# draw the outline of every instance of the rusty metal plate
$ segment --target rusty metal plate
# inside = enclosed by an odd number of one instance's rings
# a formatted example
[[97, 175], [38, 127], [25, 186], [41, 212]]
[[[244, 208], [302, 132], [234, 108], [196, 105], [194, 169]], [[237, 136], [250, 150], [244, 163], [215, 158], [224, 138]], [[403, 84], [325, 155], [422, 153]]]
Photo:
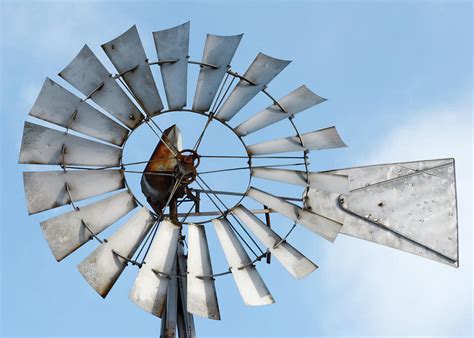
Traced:
[[19, 160], [19, 164], [47, 164], [51, 165], [56, 164], [94, 166], [119, 166], [122, 152], [122, 149], [75, 136], [56, 130], [44, 127], [33, 123], [25, 122]]
[[102, 140], [116, 145], [121, 146], [130, 131], [114, 121], [59, 85], [49, 78], [46, 78], [39, 95], [30, 111], [29, 115], [43, 120]]
[[264, 110], [256, 114], [245, 121], [235, 128], [235, 132], [241, 136], [245, 136], [262, 129], [279, 121], [297, 114], [309, 108], [326, 101], [327, 100], [315, 94], [304, 85], [301, 86], [284, 97], [278, 100], [278, 103], [286, 110], [284, 111], [276, 104], [270, 105]]
[[196, 88], [193, 104], [193, 110], [203, 112], [207, 112], [210, 108], [215, 96], [233, 57], [243, 35], [243, 34], [232, 36], [221, 36], [208, 34], [206, 40], [202, 60], [201, 62], [219, 67], [217, 70], [211, 67], [201, 66]]
[[111, 75], [86, 44], [76, 57], [58, 75], [80, 91], [87, 97], [91, 96], [92, 100], [111, 114], [128, 127], [132, 129], [138, 125], [143, 118], [143, 116], [127, 95], [114, 80]]
[[117, 70], [119, 74], [123, 73], [122, 78], [129, 88], [145, 112], [150, 116], [157, 115], [164, 107], [154, 79], [136, 26], [135, 25], [118, 37], [106, 43], [101, 46]]
[[224, 121], [229, 121], [254, 97], [262, 90], [265, 89], [266, 85], [278, 75], [291, 61], [277, 59], [261, 53], [259, 53], [247, 70], [243, 76], [245, 78], [251, 81], [253, 84], [241, 79], [218, 111], [216, 115], [217, 118]]
[[51, 250], [57, 261], [60, 261], [80, 247], [94, 237], [83, 223], [84, 221], [96, 236], [122, 217], [134, 209], [137, 205], [133, 197], [128, 191], [124, 191], [115, 195], [72, 211], [41, 222], [41, 228]]
[[90, 286], [96, 290], [98, 294], [105, 298], [125, 268], [127, 264], [125, 260], [114, 253], [113, 250], [124, 257], [131, 258], [150, 229], [155, 222], [155, 217], [145, 208], [143, 208], [131, 218], [118, 230], [96, 249], [78, 265], [78, 270], [90, 285]]

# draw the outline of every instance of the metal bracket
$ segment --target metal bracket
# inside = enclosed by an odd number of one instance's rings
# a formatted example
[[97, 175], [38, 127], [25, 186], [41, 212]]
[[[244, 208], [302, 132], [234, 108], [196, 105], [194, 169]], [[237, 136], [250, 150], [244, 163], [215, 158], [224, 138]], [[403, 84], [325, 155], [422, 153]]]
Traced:
[[286, 240], [291, 233], [294, 229], [296, 227], [297, 223], [295, 222], [292, 227], [286, 235], [278, 242], [274, 244], [273, 249], [275, 249], [284, 242], [286, 242]]
[[75, 205], [74, 200], [73, 200], [71, 195], [70, 188], [67, 182], [65, 182], [65, 188], [69, 198], [69, 202], [68, 204], [72, 205], [75, 211], [79, 211], [81, 209]]
[[76, 108], [71, 115], [71, 116], [68, 121], [65, 128], [66, 128], [66, 129], [65, 133], [67, 134], [70, 128], [71, 123], [75, 120], [77, 115], [78, 111]]
[[250, 266], [253, 266], [257, 261], [261, 261], [262, 258], [266, 257], [269, 252], [270, 251], [267, 251], [262, 254], [258, 256], [252, 261], [244, 265], [237, 268], [238, 270], [242, 270]]
[[[263, 90], [262, 88], [262, 92], [265, 94], [272, 100], [274, 104], [278, 106], [283, 113], [288, 114], [290, 113], [279, 103], [279, 101], [274, 98], [266, 89], [266, 86]], [[292, 115], [292, 119], [293, 117], [295, 115]]]
[[136, 261], [122, 255], [113, 249], [111, 250], [113, 254], [123, 259], [128, 263], [132, 263], [131, 264], [139, 267], [140, 268], [142, 267], [142, 263]]
[[160, 66], [166, 64], [173, 64], [179, 61], [179, 59], [175, 59], [173, 60], [164, 60], [152, 62], [148, 62], [149, 65], [158, 65]]
[[185, 275], [171, 274], [159, 271], [155, 269], [151, 269], [151, 271], [157, 275], [157, 277], [161, 278], [165, 278], [170, 279], [173, 277], [178, 278], [187, 278], [187, 276]]
[[139, 66], [140, 65], [136, 65], [136, 66], [130, 68], [120, 73], [115, 75], [111, 75], [111, 76], [113, 79], [117, 79], [123, 77], [123, 75], [129, 72], [132, 72], [136, 70]]
[[82, 100], [83, 102], [89, 100], [87, 99], [91, 99], [92, 95], [96, 93], [98, 91], [102, 89], [104, 85], [104, 82], [101, 82], [93, 91]]
[[215, 280], [215, 277], [221, 276], [229, 274], [233, 273], [232, 272], [230, 267], [227, 271], [220, 273], [209, 275], [195, 276], [196, 278], [201, 279], [208, 279]]
[[97, 240], [99, 243], [103, 244], [104, 242], [107, 243], [107, 241], [106, 239], [102, 240], [97, 236], [86, 222], [82, 219], [81, 220], [82, 225], [86, 228], [93, 238]]
[[61, 149], [61, 163], [59, 164], [61, 168], [62, 168], [65, 173], [66, 171], [65, 155], [66, 153], [66, 145], [64, 144], [62, 144]]
[[218, 69], [221, 67], [219, 66], [207, 63], [195, 61], [188, 60], [188, 63], [191, 64], [195, 64], [200, 66], [201, 67], [207, 67], [213, 69]]
[[258, 84], [248, 79], [243, 76], [242, 76], [237, 73], [232, 71], [233, 70], [228, 69], [227, 72], [227, 73], [244, 81], [248, 83], [253, 86], [257, 86]]

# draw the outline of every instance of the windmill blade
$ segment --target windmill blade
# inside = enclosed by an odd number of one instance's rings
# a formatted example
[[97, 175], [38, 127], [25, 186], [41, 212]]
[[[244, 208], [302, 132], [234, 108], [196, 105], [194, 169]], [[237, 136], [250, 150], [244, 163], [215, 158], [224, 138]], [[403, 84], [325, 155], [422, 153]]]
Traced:
[[58, 262], [66, 257], [88, 241], [93, 238], [128, 213], [134, 209], [137, 205], [133, 196], [127, 190], [100, 201], [84, 206], [79, 209], [58, 216], [42, 222], [40, 224], [44, 235], [53, 254]]
[[125, 82], [144, 111], [150, 116], [157, 115], [164, 107], [149, 65], [147, 59], [147, 57], [136, 26], [134, 25], [120, 36], [101, 46]]
[[105, 242], [98, 247], [78, 265], [78, 270], [90, 285], [104, 298], [105, 298], [127, 265], [127, 261], [120, 256], [131, 258], [150, 229], [155, 222], [153, 215], [144, 207], [129, 220]]
[[119, 170], [85, 170], [81, 171], [54, 171], [32, 172], [23, 172], [23, 179], [29, 215], [33, 214], [82, 200], [91, 197], [103, 194], [120, 189], [125, 187], [123, 171]]
[[173, 261], [172, 268], [170, 274], [166, 296], [165, 304], [161, 318], [161, 329], [160, 338], [171, 337], [176, 337], [176, 333], [178, 310], [178, 280], [177, 275], [178, 275], [176, 254]]
[[274, 299], [270, 293], [260, 275], [247, 254], [244, 248], [231, 228], [229, 221], [226, 219], [213, 219], [212, 221], [233, 276], [242, 298], [246, 305], [257, 306], [270, 304], [274, 303]]
[[269, 226], [264, 223], [249, 210], [240, 204], [232, 210], [232, 213], [236, 215], [268, 249], [270, 251], [292, 276], [298, 279], [305, 277], [318, 268], [317, 266], [287, 242], [272, 230]]
[[19, 164], [43, 164], [99, 166], [119, 166], [121, 157], [122, 149], [89, 140], [35, 124], [27, 122], [25, 122], [19, 160]]
[[270, 194], [258, 189], [251, 187], [249, 190], [247, 195], [251, 198], [270, 208], [288, 218], [305, 227], [315, 233], [330, 241], [333, 242], [341, 230], [342, 224], [327, 217], [312, 212], [302, 208], [283, 199]]
[[266, 85], [282, 71], [291, 61], [277, 59], [261, 53], [260, 52], [242, 77], [249, 80], [253, 83], [252, 84], [242, 79], [238, 83], [217, 113], [216, 117], [224, 121], [230, 121], [234, 115], [238, 113], [248, 102], [262, 90], [265, 89]]
[[189, 37], [190, 25], [189, 21], [181, 25], [161, 31], [153, 32], [153, 34], [156, 50], [160, 64], [160, 68], [168, 105], [168, 109], [173, 110], [179, 110], [186, 106], [187, 92], [188, 52], [189, 54]]
[[349, 191], [348, 175], [343, 175], [315, 172], [309, 172], [307, 176], [306, 171], [301, 171], [282, 169], [260, 167], [260, 168], [251, 168], [252, 176], [268, 180], [276, 181], [306, 187], [311, 187], [319, 190], [343, 194], [347, 194]]
[[215, 286], [214, 278], [200, 278], [196, 276], [211, 276], [213, 273], [210, 256], [205, 228], [203, 225], [189, 224], [188, 233], [188, 266], [187, 289], [187, 311], [199, 316], [220, 321], [220, 314]]
[[193, 110], [203, 112], [209, 111], [210, 108], [215, 96], [233, 57], [243, 35], [243, 34], [232, 36], [221, 36], [208, 34], [206, 40], [202, 59], [202, 63], [219, 67], [201, 66], [193, 103]]
[[56, 83], [47, 77], [39, 94], [29, 114], [29, 115], [43, 120], [102, 140], [116, 145], [121, 146], [128, 134], [128, 129], [120, 125]]
[[[191, 313], [187, 311], [187, 278], [178, 278], [178, 316], [177, 320], [178, 332], [179, 336], [185, 338], [194, 338], [196, 337], [194, 321], [194, 317]], [[183, 240], [180, 240], [178, 244], [177, 253], [177, 271], [180, 276], [186, 276], [188, 268], [187, 265], [187, 257], [184, 252]]]
[[335, 127], [330, 127], [323, 129], [306, 133], [301, 135], [304, 146], [300, 143], [300, 139], [296, 136], [273, 140], [248, 146], [247, 151], [252, 155], [274, 154], [278, 153], [311, 150], [316, 150], [336, 148], [347, 147], [340, 137]]
[[143, 265], [138, 274], [129, 296], [132, 301], [144, 310], [158, 317], [162, 317], [169, 281], [169, 276], [172, 272], [174, 260], [176, 256], [178, 241], [180, 230], [180, 226], [173, 223], [170, 219], [165, 219], [159, 226], [158, 230], [154, 239], [145, 258], [146, 264]]
[[[298, 88], [284, 97], [278, 100], [279, 105], [275, 104], [269, 106], [264, 110], [251, 117], [235, 128], [235, 132], [241, 136], [245, 136], [262, 129], [277, 122], [295, 115], [309, 108], [326, 101], [327, 100], [315, 94], [304, 85], [303, 85]], [[284, 112], [280, 107], [280, 106], [286, 110]]]
[[86, 44], [79, 53], [58, 75], [77, 89], [111, 114], [128, 127], [132, 129], [136, 127], [142, 120], [143, 116], [127, 95], [115, 81], [111, 75]]

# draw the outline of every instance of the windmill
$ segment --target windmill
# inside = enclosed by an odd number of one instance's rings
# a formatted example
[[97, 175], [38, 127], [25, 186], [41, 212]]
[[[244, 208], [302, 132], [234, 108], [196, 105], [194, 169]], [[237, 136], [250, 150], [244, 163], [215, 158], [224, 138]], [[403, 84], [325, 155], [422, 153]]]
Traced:
[[[25, 171], [23, 176], [29, 215], [70, 204], [73, 210], [41, 222], [41, 228], [55, 258], [60, 262], [90, 240], [96, 240], [98, 245], [78, 266], [80, 273], [98, 294], [105, 298], [126, 267], [132, 264], [140, 269], [128, 297], [138, 306], [161, 319], [161, 337], [196, 337], [193, 315], [219, 320], [221, 316], [216, 291], [216, 279], [231, 273], [245, 304], [255, 306], [274, 303], [274, 299], [256, 268], [257, 263], [278, 260], [297, 280], [308, 275], [318, 267], [288, 242], [288, 237], [297, 225], [329, 241], [334, 241], [340, 233], [384, 245], [456, 267], [458, 263], [458, 240], [454, 159], [441, 159], [377, 165], [317, 172], [309, 172], [309, 151], [346, 147], [334, 127], [301, 133], [296, 124], [296, 115], [325, 101], [304, 85], [277, 100], [266, 87], [290, 62], [259, 53], [242, 76], [229, 66], [243, 35], [221, 36], [207, 34], [202, 61], [192, 61], [189, 56], [189, 23], [153, 33], [158, 61], [149, 61], [135, 25], [114, 40], [101, 45], [103, 50], [118, 72], [112, 75], [86, 44], [79, 53], [58, 75], [82, 94], [82, 99], [51, 79], [46, 79], [29, 115], [55, 126], [25, 122], [19, 162], [24, 164], [61, 166], [57, 171]], [[246, 155], [203, 154], [200, 147], [211, 124], [218, 124], [232, 134], [242, 145]], [[123, 151], [133, 132], [143, 126], [157, 135], [157, 143], [148, 160], [132, 163], [123, 162]], [[190, 148], [184, 148], [187, 135], [182, 133], [178, 125], [159, 125], [156, 118], [181, 112], [202, 117], [207, 122]], [[218, 174], [226, 171], [243, 171], [248, 173], [248, 185], [243, 192], [227, 191], [212, 187], [204, 178], [204, 174]], [[252, 177], [303, 187], [302, 198], [292, 198], [258, 188]], [[214, 272], [206, 234], [215, 230], [228, 265], [227, 271]], [[264, 132], [266, 128], [286, 120], [290, 128], [286, 137], [250, 144], [246, 141], [251, 134]], [[268, 97], [270, 105], [236, 126], [231, 120], [258, 94]], [[247, 163], [244, 167], [201, 171], [201, 160], [242, 157]], [[187, 109], [188, 68], [192, 64], [200, 67], [192, 107]], [[272, 213], [278, 213], [294, 223], [288, 232], [279, 234], [269, 221]], [[139, 172], [141, 196], [131, 190], [125, 173]], [[159, 67], [166, 98], [166, 108], [159, 93], [151, 67]], [[127, 219], [108, 239], [102, 239], [99, 234], [123, 218]], [[79, 206], [79, 202], [109, 193], [105, 198]], [[248, 200], [263, 206], [259, 209], [251, 209], [245, 206]], [[224, 202], [224, 196], [237, 197], [232, 204]], [[205, 199], [213, 210], [201, 210]], [[295, 164], [278, 162], [294, 159], [301, 161]], [[144, 165], [143, 171], [130, 170], [137, 165]], [[182, 213], [182, 205], [191, 204], [191, 208]]]

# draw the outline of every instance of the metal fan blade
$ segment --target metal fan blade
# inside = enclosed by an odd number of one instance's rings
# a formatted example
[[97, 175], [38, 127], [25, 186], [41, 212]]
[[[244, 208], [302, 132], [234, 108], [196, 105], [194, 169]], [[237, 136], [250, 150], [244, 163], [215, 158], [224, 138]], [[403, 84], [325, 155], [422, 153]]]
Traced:
[[224, 121], [229, 121], [255, 96], [262, 90], [265, 89], [266, 85], [282, 71], [291, 61], [277, 59], [261, 53], [260, 52], [242, 77], [253, 82], [251, 83], [242, 79], [241, 79], [218, 111], [216, 117]]
[[58, 75], [80, 91], [87, 97], [91, 99], [114, 116], [128, 127], [132, 129], [138, 125], [143, 118], [143, 116], [127, 95], [115, 81], [115, 80], [86, 44], [76, 57]]
[[316, 172], [309, 172], [307, 176], [306, 171], [300, 171], [283, 169], [267, 168], [252, 168], [252, 176], [264, 179], [282, 182], [305, 187], [311, 187], [321, 191], [335, 192], [343, 194], [347, 194], [349, 191], [348, 175], [341, 175]]
[[128, 213], [134, 209], [137, 205], [133, 197], [127, 190], [100, 201], [84, 206], [79, 209], [60, 215], [45, 221], [41, 222], [41, 228], [51, 250], [57, 261], [60, 261], [97, 235]]
[[220, 320], [220, 315], [217, 297], [214, 280], [212, 277], [208, 278], [200, 278], [196, 276], [211, 276], [213, 273], [208, 245], [205, 229], [204, 225], [189, 224], [188, 237], [188, 275], [187, 280], [187, 311], [197, 315], [211, 319]]
[[269, 250], [287, 270], [293, 276], [298, 279], [305, 277], [318, 268], [317, 266], [292, 246], [285, 240], [285, 241], [268, 226], [264, 223], [249, 210], [243, 206], [240, 205], [235, 208], [232, 211], [252, 232]]
[[120, 125], [56, 83], [47, 77], [39, 94], [29, 114], [29, 115], [60, 126], [121, 146], [128, 134], [128, 129]]
[[176, 253], [173, 260], [172, 268], [170, 272], [171, 276], [169, 277], [168, 286], [166, 293], [166, 298], [165, 303], [161, 317], [161, 329], [160, 338], [167, 338], [176, 337], [176, 333], [179, 301], [178, 288], [178, 281], [177, 258]]
[[136, 26], [135, 25], [120, 36], [101, 46], [125, 82], [144, 111], [150, 116], [157, 115], [164, 107], [154, 79]]
[[292, 152], [308, 150], [316, 150], [336, 148], [346, 147], [345, 143], [341, 139], [335, 127], [331, 127], [306, 133], [301, 135], [304, 147], [297, 136], [284, 138], [251, 145], [246, 148], [251, 155], [273, 154], [287, 152]]
[[233, 276], [242, 298], [246, 305], [257, 306], [270, 304], [274, 303], [274, 300], [257, 270], [242, 245], [233, 231], [227, 219], [213, 219], [212, 221]]
[[312, 212], [302, 208], [283, 199], [270, 194], [258, 189], [251, 187], [248, 192], [247, 196], [267, 206], [277, 212], [303, 226], [315, 233], [330, 241], [334, 241], [341, 229], [342, 224], [335, 221], [327, 217]]
[[[243, 35], [243, 34], [232, 36], [220, 36], [208, 34], [206, 40], [202, 59], [202, 63], [210, 65], [210, 66], [202, 65], [200, 71], [193, 103], [193, 110], [203, 112], [209, 111], [220, 84], [228, 68], [238, 46]], [[217, 68], [211, 66], [216, 66]]]
[[458, 267], [458, 234], [454, 159], [442, 159], [377, 165], [328, 171], [328, 173], [349, 175], [350, 193], [342, 195], [309, 189], [308, 204], [314, 211], [343, 223], [341, 233], [401, 250], [453, 266]]
[[172, 271], [173, 265], [176, 255], [180, 230], [180, 226], [173, 223], [170, 219], [165, 219], [159, 226], [155, 237], [145, 258], [146, 264], [143, 265], [138, 274], [129, 296], [132, 301], [144, 310], [158, 317], [162, 316], [165, 303], [169, 280], [169, 276]]
[[32, 172], [23, 172], [23, 178], [28, 210], [29, 215], [51, 209], [102, 194], [124, 188], [125, 187], [123, 171], [118, 170], [80, 170], [76, 171], [54, 171]]
[[119, 166], [121, 157], [122, 149], [75, 136], [56, 130], [44, 127], [33, 123], [25, 122], [19, 160], [19, 164], [45, 164], [99, 166]]
[[[242, 123], [235, 128], [235, 132], [241, 136], [245, 136], [262, 129], [286, 118], [290, 117], [327, 100], [315, 94], [304, 85], [303, 85], [298, 88], [284, 97], [277, 101], [281, 105], [274, 104], [269, 106], [264, 110], [258, 113]], [[286, 110], [283, 112], [280, 106]]]
[[153, 32], [154, 40], [162, 77], [168, 105], [168, 109], [173, 110], [179, 110], [186, 106], [187, 92], [188, 53], [189, 49], [189, 39], [190, 23], [187, 22], [183, 24], [169, 29]]
[[127, 261], [120, 256], [131, 258], [150, 229], [155, 222], [154, 216], [144, 207], [129, 220], [116, 232], [97, 248], [78, 265], [78, 270], [90, 285], [104, 298], [105, 298], [127, 265]]

